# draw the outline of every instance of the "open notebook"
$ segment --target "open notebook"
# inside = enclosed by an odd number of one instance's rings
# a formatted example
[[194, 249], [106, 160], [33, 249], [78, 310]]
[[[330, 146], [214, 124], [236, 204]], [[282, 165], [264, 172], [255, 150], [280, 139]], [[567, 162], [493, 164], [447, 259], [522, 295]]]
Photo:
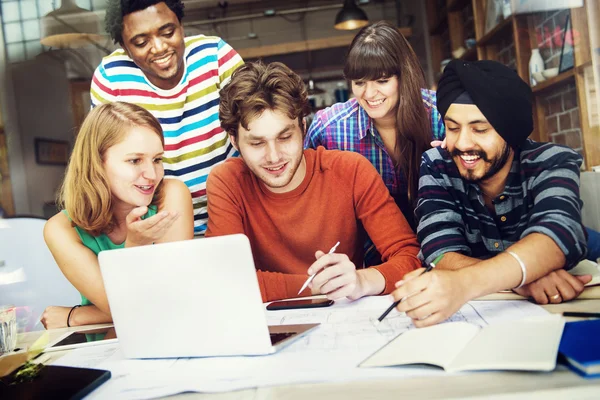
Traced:
[[427, 364], [441, 367], [448, 372], [475, 370], [514, 370], [549, 371], [555, 368], [557, 353], [564, 325], [564, 319], [558, 314], [534, 318], [496, 323], [482, 328], [465, 322], [452, 322], [419, 329], [413, 329], [401, 334], [361, 363], [360, 367], [383, 367], [416, 364]]
[[595, 262], [588, 260], [583, 260], [570, 270], [569, 271], [570, 274], [575, 276], [588, 275], [592, 275], [592, 280], [584, 286], [589, 286], [600, 285], [600, 266]]

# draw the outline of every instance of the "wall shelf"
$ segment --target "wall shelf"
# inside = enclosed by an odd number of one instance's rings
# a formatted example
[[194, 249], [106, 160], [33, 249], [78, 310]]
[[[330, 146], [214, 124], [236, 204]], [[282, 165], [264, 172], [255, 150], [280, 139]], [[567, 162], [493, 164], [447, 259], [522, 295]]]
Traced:
[[539, 83], [531, 89], [535, 95], [544, 92], [560, 84], [566, 83], [569, 80], [574, 80], [575, 73], [573, 68], [569, 70], [564, 72], [556, 76]]
[[471, 3], [471, 0], [449, 0], [447, 6], [448, 13], [449, 12], [453, 12], [462, 11], [467, 5]]
[[[492, 0], [426, 0], [428, 25], [435, 28], [430, 31], [431, 55], [431, 69], [437, 72], [442, 61], [450, 56], [451, 51], [465, 46], [465, 38], [476, 38], [476, 49], [469, 49], [461, 55], [460, 60], [495, 60], [514, 69], [525, 82], [530, 82], [529, 63], [533, 49], [540, 47], [538, 32], [551, 31], [563, 24], [569, 13], [573, 31], [579, 33], [579, 37], [573, 49], [574, 68], [542, 82], [531, 88], [533, 93], [534, 139], [540, 141], [552, 141], [570, 146], [584, 155], [587, 168], [600, 164], [600, 126], [590, 123], [592, 114], [598, 112], [587, 108], [598, 106], [590, 103], [590, 87], [597, 84], [592, 65], [592, 36], [597, 34], [595, 27], [588, 25], [589, 16], [600, 14], [600, 0], [583, 0], [583, 7], [569, 8], [550, 8], [534, 13], [511, 15], [503, 19], [486, 33], [487, 9]], [[556, 67], [559, 60], [557, 54], [561, 50], [551, 47], [545, 56], [547, 67]], [[436, 30], [439, 21], [446, 21], [448, 30]]]
[[512, 23], [513, 25], [514, 16], [512, 15], [508, 18], [504, 19], [500, 22], [490, 31], [480, 38], [477, 42], [477, 46], [482, 46], [492, 44], [497, 42], [501, 40], [506, 34], [511, 33]]

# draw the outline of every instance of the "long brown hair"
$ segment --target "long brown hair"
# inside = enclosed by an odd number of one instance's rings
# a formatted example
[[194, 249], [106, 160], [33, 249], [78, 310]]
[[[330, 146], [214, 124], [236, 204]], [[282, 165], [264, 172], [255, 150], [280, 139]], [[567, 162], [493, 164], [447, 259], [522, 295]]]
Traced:
[[398, 173], [404, 173], [407, 180], [409, 202], [415, 207], [417, 198], [420, 164], [423, 152], [430, 148], [430, 142], [432, 135], [430, 116], [423, 103], [421, 90], [426, 87], [425, 75], [417, 57], [409, 43], [396, 27], [385, 21], [381, 21], [360, 30], [351, 43], [347, 56], [344, 72], [345, 78], [349, 80], [376, 80], [386, 77], [396, 76], [398, 80], [398, 103], [396, 115], [396, 141], [393, 159], [398, 160], [395, 166]]
[[[61, 189], [58, 198], [58, 204], [66, 210], [73, 224], [96, 236], [102, 233], [108, 233], [113, 230], [116, 224], [112, 208], [112, 195], [104, 167], [104, 157], [108, 149], [122, 141], [133, 126], [141, 126], [148, 127], [158, 135], [164, 147], [163, 132], [160, 123], [146, 110], [136, 105], [122, 102], [114, 102], [95, 107], [85, 119], [78, 134]], [[163, 198], [163, 187], [162, 181], [158, 184], [151, 204], [155, 205], [160, 204]]]

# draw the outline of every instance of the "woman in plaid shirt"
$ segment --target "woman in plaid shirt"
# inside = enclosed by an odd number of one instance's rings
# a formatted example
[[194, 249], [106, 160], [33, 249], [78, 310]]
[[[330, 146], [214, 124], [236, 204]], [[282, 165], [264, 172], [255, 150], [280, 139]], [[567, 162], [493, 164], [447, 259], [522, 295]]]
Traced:
[[[425, 89], [426, 84], [424, 74], [416, 55], [403, 35], [392, 24], [382, 21], [360, 30], [350, 45], [343, 74], [350, 82], [354, 98], [344, 103], [338, 103], [317, 113], [305, 139], [305, 147], [312, 148], [323, 146], [328, 149], [337, 149], [357, 152], [365, 156], [378, 170], [391, 194], [411, 226], [415, 230], [414, 208], [416, 204], [421, 156], [423, 152], [429, 149], [431, 140], [442, 140], [444, 136], [444, 125], [437, 110], [435, 92]], [[370, 266], [378, 258], [369, 241], [366, 245], [365, 263]]]

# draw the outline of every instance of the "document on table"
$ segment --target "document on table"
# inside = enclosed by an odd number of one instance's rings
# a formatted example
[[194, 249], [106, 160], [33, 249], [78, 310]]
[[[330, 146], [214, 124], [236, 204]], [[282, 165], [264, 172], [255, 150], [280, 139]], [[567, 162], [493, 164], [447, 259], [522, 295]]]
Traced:
[[[370, 379], [397, 379], [421, 375], [443, 374], [440, 370], [422, 367], [378, 368], [362, 369], [357, 366], [370, 355], [401, 333], [415, 328], [410, 319], [394, 310], [377, 328], [371, 323], [393, 302], [390, 296], [364, 298], [354, 302], [340, 301], [330, 307], [322, 308], [273, 311], [265, 311], [270, 325], [282, 325], [304, 323], [321, 323], [319, 328], [274, 354], [266, 356], [243, 357], [162, 359], [158, 360], [129, 360], [124, 358], [117, 344], [77, 349], [58, 360], [58, 365], [91, 367], [110, 370], [113, 375], [111, 379], [91, 394], [89, 398], [107, 398], [112, 397], [133, 399], [166, 396], [186, 391], [207, 392], [221, 392], [255, 387], [316, 382], [350, 381]], [[547, 314], [545, 310], [538, 306], [525, 301], [506, 301], [486, 302], [467, 303], [449, 320], [467, 322], [481, 327], [496, 321], [506, 321]]]

